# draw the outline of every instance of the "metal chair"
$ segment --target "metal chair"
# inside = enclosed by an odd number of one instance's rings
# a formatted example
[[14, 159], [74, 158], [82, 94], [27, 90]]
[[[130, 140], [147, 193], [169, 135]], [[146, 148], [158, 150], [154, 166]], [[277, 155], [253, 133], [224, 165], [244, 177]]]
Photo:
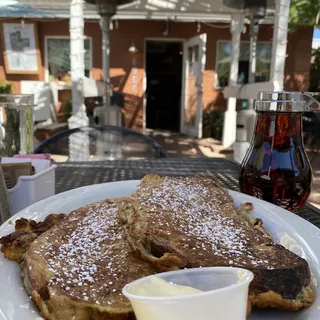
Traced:
[[33, 152], [37, 154], [42, 153], [49, 153], [58, 156], [64, 156], [65, 161], [93, 161], [127, 159], [136, 159], [164, 158], [168, 157], [167, 152], [155, 141], [151, 138], [142, 134], [127, 128], [114, 126], [92, 126], [88, 127], [82, 127], [59, 132], [43, 142]]

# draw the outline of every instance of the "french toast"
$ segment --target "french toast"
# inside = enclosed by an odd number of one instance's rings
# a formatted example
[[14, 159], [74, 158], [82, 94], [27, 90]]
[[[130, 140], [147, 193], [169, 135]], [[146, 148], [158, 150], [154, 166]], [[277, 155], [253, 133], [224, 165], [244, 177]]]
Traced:
[[64, 214], [50, 214], [41, 222], [37, 222], [33, 220], [29, 220], [22, 218], [16, 220], [15, 225], [15, 231], [7, 236], [0, 238], [0, 251], [4, 253], [5, 258], [19, 262], [19, 263], [23, 261], [25, 256], [26, 251], [28, 250], [32, 242], [40, 235], [64, 219], [67, 216]]
[[20, 218], [16, 223], [16, 232], [0, 239], [0, 249], [8, 259], [16, 260], [21, 263], [24, 286], [38, 306], [44, 318], [51, 320], [135, 320], [129, 301], [121, 293], [121, 288], [127, 283], [141, 277], [161, 271], [204, 266], [233, 266], [242, 267], [253, 271], [255, 277], [250, 287], [248, 314], [252, 306], [263, 308], [268, 307], [289, 310], [297, 310], [311, 305], [313, 298], [309, 268], [306, 261], [273, 242], [271, 237], [263, 227], [263, 222], [248, 215], [253, 205], [246, 203], [236, 210], [227, 190], [221, 188], [213, 178], [204, 177], [164, 178], [154, 175], [148, 175], [141, 182], [137, 190], [131, 197], [115, 200], [107, 200], [81, 208], [68, 215], [50, 215], [41, 223]]
[[158, 271], [163, 271], [181, 268], [212, 266], [232, 266], [241, 267], [251, 270], [255, 276], [250, 288], [250, 301], [252, 305], [262, 308], [267, 307], [289, 310], [297, 310], [311, 305], [313, 301], [313, 293], [310, 272], [307, 262], [282, 246], [274, 243], [268, 233], [263, 229], [261, 220], [254, 221], [245, 218], [240, 209], [237, 213], [228, 191], [220, 187], [212, 177], [160, 177], [156, 175], [147, 175], [142, 180], [135, 193], [119, 205], [119, 214], [124, 224], [128, 240], [133, 250], [144, 260], [150, 264]]
[[129, 301], [122, 295], [121, 290], [125, 284], [138, 278], [155, 273], [154, 269], [146, 262], [137, 258], [124, 238], [124, 232], [117, 215], [117, 207], [120, 200], [106, 200], [82, 208], [70, 214], [60, 223], [44, 233], [34, 240], [25, 254], [25, 260], [22, 266], [22, 275], [25, 288], [40, 309], [43, 317], [50, 320], [124, 320], [135, 319]]

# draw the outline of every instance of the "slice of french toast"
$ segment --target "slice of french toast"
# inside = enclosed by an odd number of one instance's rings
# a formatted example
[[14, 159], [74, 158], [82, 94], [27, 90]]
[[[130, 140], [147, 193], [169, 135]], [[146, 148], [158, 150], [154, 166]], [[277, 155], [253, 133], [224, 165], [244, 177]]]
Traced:
[[160, 177], [156, 175], [148, 175], [143, 178], [136, 192], [119, 206], [119, 214], [125, 226], [128, 241], [141, 258], [151, 264], [156, 270], [163, 271], [178, 268], [185, 268], [211, 266], [233, 266], [242, 267], [253, 271], [255, 277], [250, 287], [250, 300], [253, 305], [261, 308], [268, 307], [290, 310], [297, 310], [311, 305], [313, 301], [313, 293], [310, 272], [307, 262], [282, 246], [274, 243], [268, 233], [263, 229], [261, 219], [254, 222], [241, 214], [241, 210], [237, 212], [228, 191], [220, 187], [218, 183], [211, 177]]
[[[86, 206], [75, 211], [66, 216], [62, 221], [53, 226], [30, 242], [27, 250], [21, 257], [22, 276], [25, 289], [38, 306], [44, 318], [50, 320], [131, 320], [135, 319], [129, 300], [123, 296], [121, 291], [124, 285], [136, 279], [155, 273], [154, 268], [144, 261], [136, 257], [125, 238], [123, 227], [118, 218], [117, 207], [122, 200], [107, 200]], [[9, 235], [2, 240], [2, 246], [5, 241], [8, 251], [13, 236]]]

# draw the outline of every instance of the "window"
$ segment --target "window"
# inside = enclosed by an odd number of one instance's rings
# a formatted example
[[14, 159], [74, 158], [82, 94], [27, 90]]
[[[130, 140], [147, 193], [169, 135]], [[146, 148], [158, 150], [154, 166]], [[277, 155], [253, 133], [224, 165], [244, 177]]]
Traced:
[[[216, 83], [216, 87], [224, 87], [228, 85], [231, 57], [231, 41], [218, 41], [217, 55], [216, 72], [217, 72]], [[255, 82], [260, 82], [269, 81], [270, 74], [271, 56], [272, 46], [271, 42], [258, 42], [257, 45], [256, 80], [255, 78]], [[243, 84], [248, 83], [249, 70], [250, 50], [250, 43], [246, 41], [240, 43], [239, 71], [238, 80], [238, 84]]]
[[[70, 78], [71, 65], [70, 58], [70, 38], [46, 38], [47, 52], [47, 67], [49, 75], [49, 81], [60, 80], [66, 80], [66, 78]], [[90, 39], [84, 39], [85, 59], [85, 76], [89, 77], [91, 69], [91, 46]]]

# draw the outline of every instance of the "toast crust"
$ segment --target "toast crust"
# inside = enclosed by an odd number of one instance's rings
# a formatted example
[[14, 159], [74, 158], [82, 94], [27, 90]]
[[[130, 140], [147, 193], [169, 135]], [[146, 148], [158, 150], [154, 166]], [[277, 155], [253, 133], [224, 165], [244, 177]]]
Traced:
[[41, 222], [37, 222], [33, 220], [29, 220], [22, 218], [18, 219], [15, 223], [15, 231], [9, 235], [5, 236], [0, 239], [0, 245], [1, 243], [0, 251], [4, 253], [5, 258], [10, 260], [14, 260], [18, 262], [23, 262], [24, 258], [26, 252], [29, 248], [32, 242], [40, 235], [64, 219], [67, 216], [64, 214], [50, 214]]
[[314, 299], [314, 294], [311, 283], [303, 288], [300, 294], [295, 300], [291, 300], [285, 299], [279, 294], [273, 291], [269, 291], [264, 293], [258, 294], [253, 294], [253, 293], [249, 295], [249, 301], [252, 307], [257, 307], [262, 309], [267, 308], [273, 308], [281, 310], [297, 311], [303, 308], [309, 307], [313, 303]]

